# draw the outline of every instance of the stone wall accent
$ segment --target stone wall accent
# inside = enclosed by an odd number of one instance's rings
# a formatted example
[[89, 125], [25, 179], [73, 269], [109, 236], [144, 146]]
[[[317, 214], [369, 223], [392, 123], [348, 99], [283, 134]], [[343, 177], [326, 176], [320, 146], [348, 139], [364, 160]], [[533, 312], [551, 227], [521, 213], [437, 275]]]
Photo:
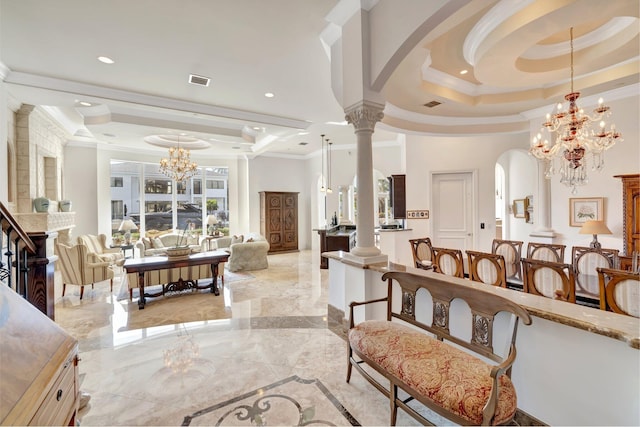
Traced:
[[33, 212], [33, 199], [37, 197], [48, 197], [52, 202], [49, 209], [53, 212], [58, 210], [58, 202], [62, 196], [62, 181], [63, 149], [66, 139], [64, 130], [38, 108], [25, 104], [20, 107], [16, 114], [16, 137], [17, 213], [28, 213]]

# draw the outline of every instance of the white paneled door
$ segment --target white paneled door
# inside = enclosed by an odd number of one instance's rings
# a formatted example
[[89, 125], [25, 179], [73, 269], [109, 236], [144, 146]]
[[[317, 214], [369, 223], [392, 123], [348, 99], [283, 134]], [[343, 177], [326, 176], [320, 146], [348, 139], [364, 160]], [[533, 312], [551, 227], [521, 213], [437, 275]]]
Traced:
[[473, 172], [461, 172], [457, 173], [432, 173], [432, 189], [433, 199], [432, 203], [433, 237], [433, 246], [456, 249], [464, 250], [473, 248], [473, 211], [474, 201]]

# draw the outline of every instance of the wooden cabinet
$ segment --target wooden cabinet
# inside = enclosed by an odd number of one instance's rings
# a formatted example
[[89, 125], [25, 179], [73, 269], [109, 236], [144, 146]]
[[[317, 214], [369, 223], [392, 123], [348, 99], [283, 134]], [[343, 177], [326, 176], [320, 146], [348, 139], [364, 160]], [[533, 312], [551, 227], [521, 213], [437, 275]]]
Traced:
[[634, 251], [640, 251], [640, 174], [628, 174], [626, 175], [617, 175], [614, 177], [622, 179], [623, 195], [623, 222], [624, 256], [621, 256], [621, 267], [623, 268], [631, 264], [630, 257]]
[[405, 175], [393, 175], [387, 179], [389, 179], [390, 189], [390, 200], [394, 219], [406, 219], [406, 192], [405, 183], [406, 179]]
[[356, 235], [355, 226], [338, 226], [328, 229], [318, 229], [317, 231], [320, 237], [320, 269], [328, 269], [328, 259], [322, 256], [322, 252], [341, 251], [349, 252], [356, 245]]
[[269, 253], [274, 253], [292, 251], [298, 251], [298, 192], [260, 192], [260, 232], [266, 239], [270, 246]]
[[0, 331], [0, 425], [75, 425], [79, 399], [77, 360], [78, 349], [77, 341], [46, 316], [7, 286], [0, 286], [0, 311], [4, 314]]

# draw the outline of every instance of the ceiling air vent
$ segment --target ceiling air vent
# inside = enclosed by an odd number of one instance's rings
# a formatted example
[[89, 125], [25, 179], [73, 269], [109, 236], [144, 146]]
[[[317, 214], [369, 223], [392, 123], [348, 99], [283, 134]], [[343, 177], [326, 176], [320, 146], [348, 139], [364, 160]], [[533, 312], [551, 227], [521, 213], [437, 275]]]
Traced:
[[436, 101], [432, 101], [425, 104], [424, 105], [425, 107], [432, 108], [437, 106], [441, 104], [441, 102]]
[[199, 85], [207, 87], [210, 83], [210, 79], [207, 77], [190, 74], [189, 77], [189, 83], [197, 85]]

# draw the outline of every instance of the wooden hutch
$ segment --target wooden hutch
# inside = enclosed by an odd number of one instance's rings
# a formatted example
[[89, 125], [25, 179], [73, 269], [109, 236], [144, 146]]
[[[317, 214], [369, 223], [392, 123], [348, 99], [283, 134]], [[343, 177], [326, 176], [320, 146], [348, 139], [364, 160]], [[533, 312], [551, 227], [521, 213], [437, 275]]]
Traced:
[[620, 255], [621, 268], [627, 270], [631, 268], [631, 256], [634, 251], [640, 251], [640, 174], [626, 174], [624, 175], [617, 175], [614, 177], [622, 179], [623, 193], [623, 225], [624, 255]]
[[260, 232], [266, 239], [270, 246], [269, 253], [289, 252], [298, 250], [298, 192], [272, 192], [264, 191], [260, 193]]

